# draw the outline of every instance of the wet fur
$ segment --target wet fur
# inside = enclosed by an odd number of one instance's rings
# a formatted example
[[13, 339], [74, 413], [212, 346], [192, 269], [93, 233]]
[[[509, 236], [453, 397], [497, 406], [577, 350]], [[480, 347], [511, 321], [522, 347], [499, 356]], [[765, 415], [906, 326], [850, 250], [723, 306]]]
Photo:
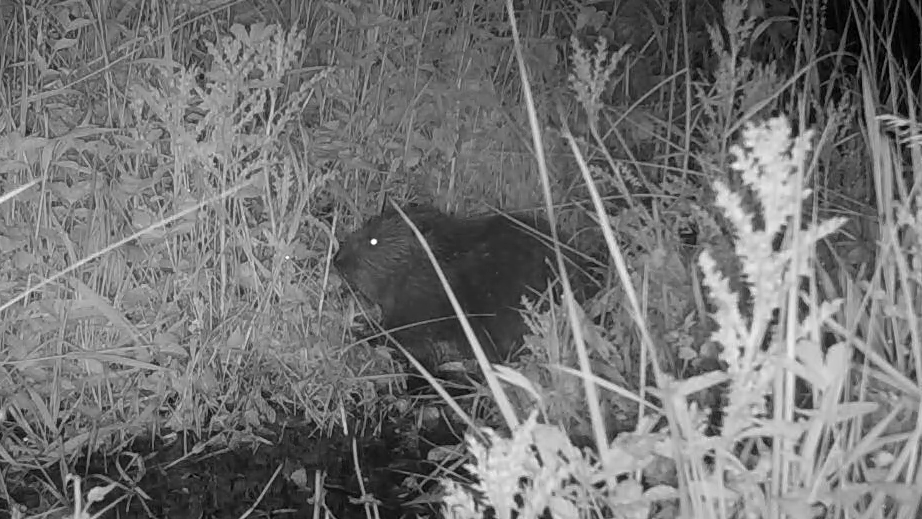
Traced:
[[[523, 294], [527, 294], [533, 299], [547, 288], [547, 281], [555, 277], [553, 250], [529, 228], [535, 229], [546, 237], [549, 233], [548, 223], [539, 219], [512, 220], [502, 215], [460, 218], [447, 215], [427, 206], [405, 209], [406, 213], [426, 239], [491, 361], [501, 361], [520, 345], [527, 328], [518, 311]], [[396, 211], [388, 210], [371, 220], [343, 241], [334, 261], [335, 268], [351, 287], [381, 307], [382, 326], [389, 330], [407, 325], [417, 325], [393, 333], [396, 339], [429, 369], [446, 360], [438, 343], [446, 343], [461, 357], [471, 357], [469, 346], [449, 301], [425, 251], [410, 228]], [[442, 319], [432, 323], [423, 322]]]

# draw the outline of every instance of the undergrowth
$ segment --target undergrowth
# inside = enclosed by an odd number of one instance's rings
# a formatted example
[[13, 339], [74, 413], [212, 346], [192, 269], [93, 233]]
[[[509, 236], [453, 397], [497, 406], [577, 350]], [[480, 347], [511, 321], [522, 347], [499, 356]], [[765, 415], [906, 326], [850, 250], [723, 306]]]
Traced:
[[[805, 2], [788, 12], [768, 2], [663, 2], [658, 11], [638, 1], [622, 2], [618, 10], [541, 1], [515, 11], [512, 2], [276, 3], [261, 12], [258, 3], [112, 6], [1, 6], [0, 107], [0, 495], [17, 518], [16, 490], [37, 487], [32, 515], [63, 509], [77, 518], [107, 493], [138, 480], [88, 488], [74, 473], [85, 456], [126, 452], [136, 439], [193, 435], [190, 458], [216, 446], [244, 450], [266, 442], [261, 429], [299, 417], [321, 436], [379, 435], [392, 415], [410, 409], [400, 355], [360, 329], [375, 316], [347, 295], [330, 263], [338, 238], [388, 202], [426, 202], [455, 213], [544, 211], [584, 257], [598, 286], [592, 298], [577, 302], [570, 289], [544, 313], [529, 304], [526, 354], [511, 366], [481, 366], [487, 383], [456, 402], [443, 391], [451, 421], [467, 432], [460, 449], [443, 448], [440, 469], [414, 477], [441, 481], [437, 507], [448, 517], [849, 517], [914, 518], [919, 507], [919, 414], [922, 343], [919, 332], [920, 143], [917, 88], [880, 35], [866, 4], [852, 3], [863, 52], [856, 63], [824, 31], [825, 2]], [[367, 516], [379, 514], [373, 496], [361, 486]], [[310, 487], [303, 467], [281, 476]], [[355, 449], [351, 462], [360, 477], [364, 466]], [[320, 470], [312, 483], [323, 496]]]

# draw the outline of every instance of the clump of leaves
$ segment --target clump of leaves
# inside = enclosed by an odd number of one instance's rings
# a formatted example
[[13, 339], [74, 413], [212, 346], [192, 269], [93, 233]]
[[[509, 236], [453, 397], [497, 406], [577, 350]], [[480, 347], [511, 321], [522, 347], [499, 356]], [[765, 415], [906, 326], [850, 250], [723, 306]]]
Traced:
[[470, 519], [484, 517], [487, 510], [492, 509], [498, 519], [517, 517], [524, 519], [539, 518], [548, 511], [552, 517], [570, 518], [585, 517], [591, 511], [610, 510], [618, 517], [648, 517], [653, 496], [671, 495], [670, 488], [656, 487], [644, 491], [635, 474], [657, 462], [656, 450], [665, 442], [665, 436], [656, 434], [638, 435], [623, 435], [605, 449], [600, 459], [576, 448], [561, 428], [537, 423], [537, 413], [532, 413], [528, 420], [514, 430], [511, 438], [503, 439], [490, 429], [483, 429], [486, 438], [483, 442], [470, 435], [467, 447], [475, 460], [466, 467], [477, 481], [468, 487], [445, 479], [444, 516], [453, 519]]

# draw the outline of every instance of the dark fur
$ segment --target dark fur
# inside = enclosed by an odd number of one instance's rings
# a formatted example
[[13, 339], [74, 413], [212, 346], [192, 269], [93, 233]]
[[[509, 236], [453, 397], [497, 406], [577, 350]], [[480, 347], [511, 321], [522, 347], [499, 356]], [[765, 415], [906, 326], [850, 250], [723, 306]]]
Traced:
[[[488, 356], [493, 362], [501, 361], [520, 345], [527, 328], [518, 311], [523, 293], [535, 299], [534, 290], [541, 292], [546, 289], [548, 280], [556, 277], [555, 270], [547, 264], [556, 265], [553, 250], [529, 228], [549, 236], [548, 224], [541, 219], [513, 220], [501, 215], [466, 218], [453, 217], [426, 206], [404, 210], [429, 244]], [[343, 241], [333, 262], [338, 272], [351, 287], [382, 308], [382, 327], [389, 330], [434, 319], [447, 318], [435, 323], [417, 325], [401, 331], [392, 332], [396, 339], [429, 369], [446, 360], [441, 350], [447, 342], [448, 349], [463, 357], [471, 357], [468, 343], [435, 271], [418, 239], [396, 211], [386, 210]]]

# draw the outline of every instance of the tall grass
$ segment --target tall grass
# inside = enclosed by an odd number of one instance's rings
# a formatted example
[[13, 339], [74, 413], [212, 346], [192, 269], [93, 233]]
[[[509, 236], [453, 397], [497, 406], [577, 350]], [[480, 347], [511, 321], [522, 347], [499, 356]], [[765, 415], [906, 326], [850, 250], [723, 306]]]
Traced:
[[[505, 440], [488, 430], [486, 443], [471, 435], [468, 446], [475, 458], [469, 467], [477, 482], [467, 488], [450, 481], [444, 511], [448, 517], [482, 517], [488, 507], [499, 517], [539, 517], [548, 510], [554, 517], [592, 517], [598, 514], [620, 517], [672, 516], [675, 510], [659, 507], [664, 500], [677, 499], [682, 517], [815, 517], [819, 516], [918, 517], [920, 500], [915, 495], [918, 433], [889, 427], [896, 416], [907, 415], [909, 423], [918, 420], [918, 387], [905, 370], [896, 370], [852, 323], [869, 307], [850, 278], [833, 279], [818, 258], [817, 248], [840, 230], [846, 219], [811, 220], [803, 215], [817, 161], [811, 157], [815, 135], [811, 129], [794, 138], [787, 119], [776, 117], [759, 124], [746, 123], [737, 143], [728, 145], [727, 172], [712, 181], [715, 205], [724, 213], [734, 254], [739, 261], [736, 281], [747, 296], [734, 289], [709, 250], [698, 257], [717, 328], [713, 334], [724, 370], [674, 382], [651, 359], [669, 427], [657, 434], [648, 432], [649, 422], [640, 421], [636, 435], [623, 435], [608, 443], [595, 387], [598, 382], [580, 334], [573, 334], [581, 360], [578, 374], [583, 381], [594, 424], [596, 448], [592, 453], [575, 449], [561, 428], [537, 424], [535, 412]], [[714, 29], [712, 42], [723, 73], [714, 93], [699, 92], [705, 113], [711, 116], [712, 145], [735, 133], [737, 109], [751, 115], [770, 100], [739, 100], [740, 85], [754, 89], [757, 83], [781, 85], [771, 68], [762, 68], [738, 54], [754, 30], [755, 21], [745, 15], [746, 2], [724, 2], [727, 42]], [[909, 252], [897, 244], [900, 231], [916, 236], [911, 198], [880, 220], [890, 240], [902, 296], [889, 304], [916, 331]], [[574, 88], [592, 126], [598, 122], [599, 94], [623, 57], [623, 49], [609, 55], [600, 44], [592, 57], [576, 49]], [[609, 229], [610, 221], [577, 142], [565, 132], [580, 166], [644, 345], [654, 349], [619, 246]], [[705, 435], [698, 409], [687, 400], [692, 393], [726, 383], [722, 422], [718, 435]], [[641, 477], [655, 471], [656, 458], [671, 460], [678, 469], [678, 485], [641, 486]], [[899, 158], [889, 150], [871, 145], [869, 156], [885, 169], [873, 172], [878, 183], [890, 184]], [[907, 401], [891, 408], [883, 422], [874, 423], [885, 403], [867, 392], [873, 386], [875, 392], [901, 387]], [[875, 96], [864, 74], [865, 122], [881, 144]], [[808, 403], [799, 402], [794, 378], [805, 380], [813, 396]], [[902, 355], [919, 362], [919, 351], [912, 331]], [[726, 101], [723, 113], [708, 109], [715, 94]], [[836, 280], [844, 284], [848, 298], [836, 298]], [[851, 364], [855, 350], [866, 360], [861, 366]], [[917, 126], [901, 119], [895, 123], [904, 131]], [[742, 190], [734, 192], [722, 178], [733, 179]], [[569, 314], [576, 327], [580, 317], [570, 307]], [[540, 142], [539, 128], [533, 123], [534, 142]], [[822, 128], [824, 137], [838, 130]], [[831, 333], [838, 340], [827, 345]]]
[[[564, 300], [530, 316], [529, 354], [514, 367], [481, 365], [501, 418], [485, 425], [456, 402], [452, 411], [469, 424], [465, 478], [444, 479], [444, 514], [480, 518], [490, 506], [497, 517], [592, 517], [918, 517], [920, 406], [919, 258], [919, 93], [871, 20], [864, 4], [852, 3], [863, 50], [856, 83], [848, 85], [842, 55], [823, 50], [823, 2], [805, 3], [790, 20], [766, 3], [726, 0], [712, 11], [678, 1], [653, 7], [625, 1], [617, 13], [539, 1], [515, 11], [512, 2], [278, 3], [263, 11], [247, 1], [227, 6], [146, 4], [105, 13], [96, 6], [0, 6], [3, 88], [0, 98], [0, 314], [0, 496], [32, 472], [60, 509], [73, 492], [77, 510], [115, 487], [89, 489], [63, 479], [85, 452], [118, 452], [135, 439], [181, 431], [204, 446], [216, 442], [235, 447], [255, 440], [257, 428], [292, 413], [306, 416], [319, 430], [352, 433], [350, 417], [374, 418], [402, 377], [390, 351], [352, 340], [363, 309], [341, 296], [329, 263], [337, 235], [379, 207], [385, 195], [402, 202], [421, 199], [460, 213], [497, 206], [511, 211], [542, 210], [596, 260], [602, 290], [580, 306], [564, 278]], [[561, 19], [579, 35], [560, 46], [549, 36]], [[694, 226], [700, 250], [688, 253], [677, 231]]]

